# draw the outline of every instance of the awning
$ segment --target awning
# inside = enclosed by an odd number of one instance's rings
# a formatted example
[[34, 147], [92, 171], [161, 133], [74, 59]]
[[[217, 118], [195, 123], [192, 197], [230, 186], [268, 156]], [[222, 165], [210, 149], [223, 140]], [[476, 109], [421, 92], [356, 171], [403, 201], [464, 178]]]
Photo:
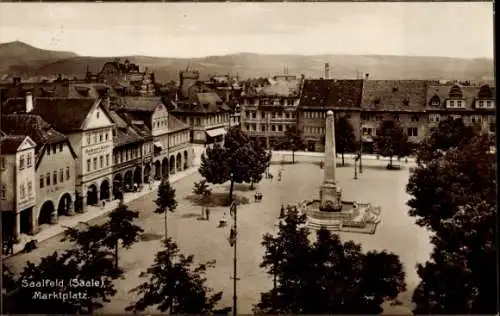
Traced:
[[371, 136], [363, 135], [362, 137], [362, 141], [365, 142], [373, 142], [373, 137]]
[[159, 142], [154, 142], [154, 146], [162, 149], [163, 147], [163, 145]]
[[225, 135], [227, 133], [225, 129], [226, 128], [217, 128], [215, 129], [214, 129], [206, 131], [207, 135], [211, 137], [217, 137], [215, 136]]

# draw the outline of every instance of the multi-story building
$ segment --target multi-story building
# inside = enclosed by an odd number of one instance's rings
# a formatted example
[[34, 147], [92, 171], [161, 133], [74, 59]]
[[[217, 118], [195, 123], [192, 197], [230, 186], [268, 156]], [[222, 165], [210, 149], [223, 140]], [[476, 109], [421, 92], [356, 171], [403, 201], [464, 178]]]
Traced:
[[[86, 205], [95, 205], [101, 200], [109, 200], [111, 187], [113, 138], [112, 133], [114, 125], [103, 108], [102, 99], [86, 98], [73, 99], [65, 98], [35, 98], [31, 104], [31, 101], [26, 102], [28, 108], [32, 106], [32, 110], [27, 112], [40, 116], [57, 131], [67, 136], [72, 148], [78, 158], [75, 164], [75, 185], [76, 189], [75, 198], [75, 210], [84, 211]], [[6, 102], [3, 109], [5, 113], [13, 113], [20, 109], [16, 106], [16, 102]]]
[[298, 123], [299, 129], [303, 131], [304, 138], [306, 142], [308, 151], [324, 151], [325, 122], [326, 114], [328, 110], [334, 110], [336, 117], [343, 116], [349, 119], [354, 128], [355, 137], [359, 139], [361, 124], [360, 126], [361, 99], [363, 87], [363, 80], [345, 80], [323, 79], [307, 79], [304, 83], [299, 105], [298, 110]]
[[17, 240], [20, 234], [25, 234], [32, 233], [36, 220], [36, 214], [34, 214], [34, 207], [36, 203], [36, 191], [35, 187], [36, 183], [35, 172], [35, 150], [36, 144], [29, 136], [23, 135], [7, 135], [2, 133], [0, 137], [1, 154], [0, 157], [0, 209], [2, 212], [2, 233], [4, 238], [8, 236]]
[[175, 100], [167, 100], [170, 114], [171, 113], [182, 121], [190, 126], [190, 138], [193, 143], [202, 144], [210, 144], [224, 141], [223, 137], [231, 123], [230, 118], [231, 110], [227, 104], [223, 101], [217, 93], [202, 83], [198, 81], [200, 72], [187, 70], [180, 73], [180, 87]]
[[6, 133], [14, 135], [28, 135], [36, 144], [34, 157], [35, 173], [35, 181], [32, 189], [35, 190], [36, 204], [33, 211], [34, 219], [31, 227], [32, 231], [37, 231], [40, 226], [46, 224], [53, 224], [57, 222], [59, 216], [66, 216], [73, 215], [73, 211], [75, 198], [75, 177], [76, 155], [67, 137], [55, 130], [45, 121], [40, 116], [27, 113], [25, 114], [18, 114], [2, 115], [1, 122], [2, 128]]
[[152, 145], [152, 161], [154, 168], [154, 179], [158, 179], [167, 174], [173, 174], [177, 172], [188, 168], [192, 166], [194, 153], [190, 143], [189, 130], [189, 126], [170, 114], [160, 97], [140, 98], [125, 97], [120, 99], [116, 105], [115, 111], [131, 125], [143, 134], [150, 133]]
[[427, 96], [425, 108], [427, 125], [431, 128], [437, 126], [440, 120], [446, 119], [448, 117], [461, 118], [466, 125], [475, 125], [479, 127], [482, 132], [487, 132], [492, 134], [496, 133], [496, 120], [495, 111], [496, 107], [495, 100], [495, 93], [494, 89], [488, 85], [476, 86], [467, 86], [455, 84], [449, 85], [435, 85], [428, 85], [427, 92]]
[[399, 122], [406, 132], [410, 142], [417, 143], [427, 134], [427, 121], [425, 118], [425, 107], [427, 88], [429, 82], [424, 80], [365, 80], [363, 88], [361, 121], [363, 137], [363, 148], [369, 152], [373, 150], [373, 136], [376, 136], [376, 130], [382, 121], [388, 119], [392, 119]]
[[132, 191], [135, 185], [139, 185], [145, 183], [150, 183], [151, 177], [152, 137], [149, 135], [143, 135], [124, 119], [120, 114], [113, 110], [107, 110], [109, 116], [115, 125], [113, 132], [113, 141], [114, 145], [112, 158], [113, 172], [113, 198], [119, 199], [122, 193]]
[[300, 97], [302, 81], [294, 76], [276, 76], [270, 82], [270, 84], [262, 87], [249, 88], [242, 96], [241, 113], [241, 120], [240, 125], [242, 130], [246, 132], [252, 139], [258, 139], [269, 148], [275, 146], [284, 136], [286, 130], [297, 122], [296, 116], [296, 112]]

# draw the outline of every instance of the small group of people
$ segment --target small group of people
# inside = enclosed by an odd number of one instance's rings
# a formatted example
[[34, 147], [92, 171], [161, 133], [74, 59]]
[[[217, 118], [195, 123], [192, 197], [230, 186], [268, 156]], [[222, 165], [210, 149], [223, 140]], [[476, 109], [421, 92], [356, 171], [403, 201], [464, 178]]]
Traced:
[[10, 236], [8, 237], [4, 237], [2, 250], [4, 255], [9, 256], [7, 255], [12, 255], [14, 252], [14, 238]]
[[256, 192], [254, 196], [254, 198], [255, 202], [259, 202], [262, 201], [263, 194], [260, 192]]

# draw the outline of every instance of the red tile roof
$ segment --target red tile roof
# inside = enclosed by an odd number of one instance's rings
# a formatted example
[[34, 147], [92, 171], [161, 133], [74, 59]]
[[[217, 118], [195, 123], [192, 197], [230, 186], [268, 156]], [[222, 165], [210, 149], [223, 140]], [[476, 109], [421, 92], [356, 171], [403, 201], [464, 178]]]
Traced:
[[363, 87], [363, 80], [345, 80], [323, 79], [306, 79], [304, 83], [300, 100], [299, 107], [334, 108], [359, 108], [360, 106]]
[[157, 106], [163, 104], [161, 97], [123, 97], [116, 100], [118, 107], [125, 109], [128, 111], [137, 111], [154, 112]]

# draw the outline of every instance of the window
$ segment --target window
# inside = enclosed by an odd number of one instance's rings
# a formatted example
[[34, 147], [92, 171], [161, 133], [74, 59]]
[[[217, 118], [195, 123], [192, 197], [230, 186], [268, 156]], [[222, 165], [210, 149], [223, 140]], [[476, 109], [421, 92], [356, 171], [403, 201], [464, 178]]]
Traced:
[[53, 184], [56, 185], [57, 183], [57, 171], [53, 171]]
[[93, 158], [93, 166], [94, 170], [97, 170], [97, 157]]
[[100, 114], [100, 112], [98, 111], [96, 111], [96, 117], [99, 118]]
[[21, 155], [20, 156], [19, 165], [19, 169], [22, 169], [20, 170], [24, 169], [24, 165], [25, 161], [24, 158], [24, 154], [23, 154]]
[[89, 159], [87, 159], [87, 172], [90, 172], [91, 170], [91, 160]]
[[491, 133], [496, 133], [496, 123], [490, 123], [489, 125], [489, 129]]
[[486, 107], [488, 108], [493, 107], [493, 102], [491, 101], [486, 101]]
[[32, 183], [33, 182], [29, 181], [28, 180], [27, 185], [28, 196], [31, 196], [32, 194]]
[[414, 115], [413, 117], [412, 115], [411, 121], [414, 122], [418, 122], [419, 121], [419, 117]]
[[27, 167], [31, 167], [32, 165], [32, 156], [31, 154], [27, 154], [26, 159], [27, 157]]
[[25, 188], [24, 184], [20, 184], [20, 195], [21, 199], [24, 199], [25, 197]]
[[44, 174], [40, 175], [39, 183], [39, 187], [42, 188], [44, 187], [44, 175], [42, 175]]
[[479, 101], [478, 106], [479, 108], [483, 108], [484, 106], [484, 101], [480, 100], [482, 101]]
[[452, 100], [450, 100], [449, 103], [449, 107], [454, 107], [455, 106], [455, 102]]
[[104, 141], [103, 140], [103, 134], [101, 133], [100, 132], [99, 137], [100, 142]]
[[55, 154], [57, 150], [55, 143], [53, 146], [52, 144], [52, 150], [53, 154]]
[[108, 138], [108, 133], [105, 133], [105, 139], [107, 142]]
[[63, 150], [63, 143], [60, 143], [59, 146], [59, 151], [62, 152]]
[[394, 120], [399, 121], [399, 115], [394, 115], [393, 118]]
[[6, 168], [5, 165], [6, 165], [5, 161], [5, 157], [1, 157], [0, 160], [0, 167], [2, 170]]
[[99, 157], [100, 165], [99, 163], [101, 169], [102, 167], [103, 169], [103, 159], [104, 161], [103, 156], [101, 156]]
[[432, 122], [439, 122], [440, 120], [440, 115], [438, 114], [429, 114], [429, 121]]
[[97, 134], [94, 134], [94, 143], [97, 143]]
[[282, 125], [278, 125], [278, 131], [281, 131], [279, 132], [283, 131], [283, 126]]
[[87, 135], [87, 145], [90, 145], [91, 143], [91, 135], [89, 135], [91, 134]]
[[66, 180], [69, 180], [70, 178], [70, 168], [68, 167], [66, 167]]
[[271, 129], [273, 132], [276, 131], [276, 127], [273, 123], [273, 125], [271, 125]]
[[407, 135], [410, 136], [418, 136], [418, 129], [414, 127], [411, 127], [407, 129]]
[[473, 115], [475, 116], [471, 116], [471, 123], [480, 123], [481, 121], [481, 117], [479, 116]]
[[457, 107], [462, 107], [462, 101], [457, 101]]
[[0, 184], [0, 187], [2, 199], [6, 199], [6, 194], [7, 188], [6, 186], [2, 184], [1, 186]]
[[106, 154], [106, 166], [109, 166], [109, 154]]
[[265, 112], [261, 112], [261, 118], [264, 119], [265, 119]]
[[257, 116], [256, 112], [252, 112], [252, 118], [254, 118], [254, 120]]
[[50, 177], [50, 173], [47, 173], [46, 176], [46, 186], [49, 186], [51, 184]]
[[62, 167], [59, 171], [59, 182], [61, 182], [61, 184], [64, 180], [64, 175]]

